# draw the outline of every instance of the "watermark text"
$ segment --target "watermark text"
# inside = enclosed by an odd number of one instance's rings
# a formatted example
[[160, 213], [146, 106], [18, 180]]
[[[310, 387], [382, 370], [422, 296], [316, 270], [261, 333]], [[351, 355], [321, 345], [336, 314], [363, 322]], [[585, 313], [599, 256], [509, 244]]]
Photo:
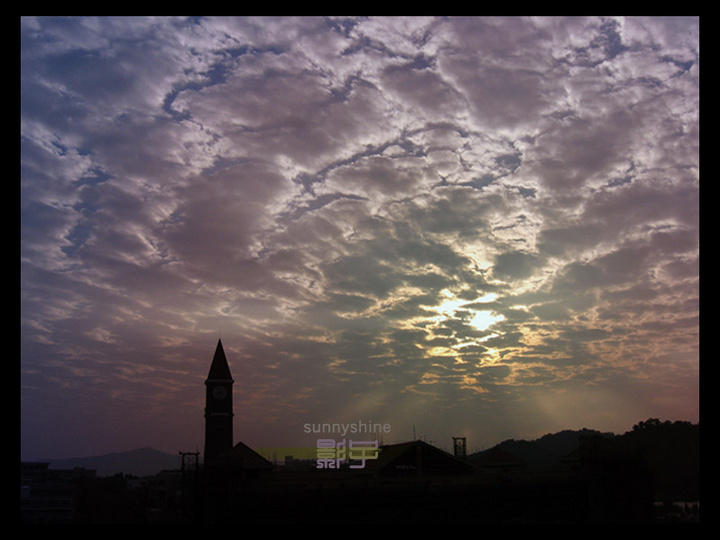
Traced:
[[306, 423], [303, 427], [305, 433], [320, 434], [338, 434], [344, 437], [350, 434], [379, 434], [388, 433], [392, 430], [390, 424], [385, 423], [357, 421], [348, 423]]

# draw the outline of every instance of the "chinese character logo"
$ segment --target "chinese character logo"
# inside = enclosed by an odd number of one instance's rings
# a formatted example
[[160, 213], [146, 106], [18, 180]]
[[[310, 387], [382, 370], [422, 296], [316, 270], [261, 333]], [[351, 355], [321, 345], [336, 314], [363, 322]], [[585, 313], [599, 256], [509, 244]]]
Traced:
[[347, 444], [345, 439], [336, 442], [334, 439], [317, 439], [317, 469], [339, 469], [344, 462], [352, 469], [360, 469], [365, 467], [366, 460], [378, 459], [378, 441], [356, 441], [350, 440]]

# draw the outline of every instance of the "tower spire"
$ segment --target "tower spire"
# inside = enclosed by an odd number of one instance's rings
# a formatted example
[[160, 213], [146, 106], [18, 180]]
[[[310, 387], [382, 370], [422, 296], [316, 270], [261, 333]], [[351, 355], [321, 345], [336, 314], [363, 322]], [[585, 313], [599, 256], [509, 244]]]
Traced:
[[208, 381], [213, 380], [232, 380], [232, 376], [229, 367], [224, 350], [221, 339], [218, 339], [218, 341], [211, 366], [208, 376]]

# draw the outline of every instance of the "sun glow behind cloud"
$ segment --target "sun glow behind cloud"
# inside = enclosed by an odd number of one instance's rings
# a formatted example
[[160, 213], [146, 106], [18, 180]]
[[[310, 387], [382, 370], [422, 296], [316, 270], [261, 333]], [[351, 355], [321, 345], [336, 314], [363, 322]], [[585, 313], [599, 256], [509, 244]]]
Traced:
[[497, 294], [490, 294], [479, 297], [473, 300], [464, 300], [455, 296], [450, 291], [446, 290], [441, 292], [441, 298], [446, 298], [441, 304], [435, 307], [426, 306], [432, 311], [436, 311], [438, 315], [432, 319], [436, 322], [456, 319], [466, 321], [468, 325], [476, 330], [485, 331], [494, 324], [504, 319], [503, 315], [496, 314], [489, 310], [479, 310], [468, 307], [473, 304], [487, 302], [491, 301], [497, 298]]

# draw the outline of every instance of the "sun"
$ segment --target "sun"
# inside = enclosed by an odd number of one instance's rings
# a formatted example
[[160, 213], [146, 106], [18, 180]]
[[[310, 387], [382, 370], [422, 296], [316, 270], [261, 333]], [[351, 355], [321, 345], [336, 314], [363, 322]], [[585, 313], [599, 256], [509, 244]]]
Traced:
[[469, 321], [469, 325], [480, 331], [486, 330], [494, 324], [503, 320], [504, 316], [495, 314], [490, 311], [474, 311]]
[[467, 307], [474, 303], [483, 302], [489, 302], [495, 299], [496, 295], [492, 294], [481, 297], [471, 301], [458, 299], [453, 294], [448, 291], [443, 291], [443, 295], [446, 299], [434, 309], [438, 314], [438, 320], [444, 320], [457, 317], [456, 312], [463, 311], [470, 313], [468, 319], [468, 324], [477, 330], [484, 331], [488, 329], [497, 322], [504, 320], [504, 316], [493, 312], [489, 310], [478, 310]]

